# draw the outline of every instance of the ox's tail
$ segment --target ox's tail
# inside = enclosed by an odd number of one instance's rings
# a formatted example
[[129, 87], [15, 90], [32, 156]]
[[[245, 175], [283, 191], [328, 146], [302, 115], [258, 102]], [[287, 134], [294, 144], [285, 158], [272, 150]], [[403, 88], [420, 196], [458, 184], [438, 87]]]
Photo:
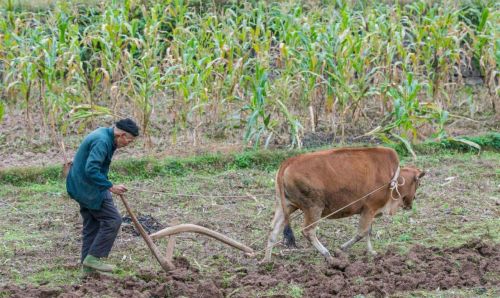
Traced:
[[284, 172], [286, 168], [286, 164], [283, 164], [280, 168], [277, 174], [276, 181], [276, 195], [280, 201], [281, 207], [283, 211], [284, 221], [284, 228], [283, 232], [284, 240], [284, 245], [288, 247], [297, 247], [296, 244], [294, 234], [292, 229], [290, 225], [290, 214], [288, 213], [288, 209], [286, 205], [286, 202], [283, 177], [284, 176]]

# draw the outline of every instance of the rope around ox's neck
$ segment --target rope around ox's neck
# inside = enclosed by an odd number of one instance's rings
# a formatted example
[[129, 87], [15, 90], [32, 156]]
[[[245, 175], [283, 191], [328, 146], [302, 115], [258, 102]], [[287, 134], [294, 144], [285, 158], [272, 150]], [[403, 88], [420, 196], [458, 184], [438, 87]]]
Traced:
[[[391, 180], [390, 185], [391, 194], [391, 198], [394, 200], [397, 200], [402, 197], [398, 189], [399, 186], [403, 186], [405, 183], [406, 182], [404, 177], [400, 177], [404, 180], [403, 181], [400, 185], [398, 182], [400, 172], [400, 168], [398, 165], [398, 167], [395, 174]], [[393, 196], [393, 193], [395, 190], [398, 196], [396, 197]]]

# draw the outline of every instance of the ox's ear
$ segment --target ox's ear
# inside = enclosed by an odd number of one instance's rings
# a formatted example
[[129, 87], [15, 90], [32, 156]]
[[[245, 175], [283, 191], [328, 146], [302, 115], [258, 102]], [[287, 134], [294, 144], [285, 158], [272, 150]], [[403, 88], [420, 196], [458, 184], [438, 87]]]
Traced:
[[415, 177], [415, 180], [418, 181], [424, 176], [425, 176], [426, 172], [424, 171], [423, 171], [419, 173], [418, 176]]

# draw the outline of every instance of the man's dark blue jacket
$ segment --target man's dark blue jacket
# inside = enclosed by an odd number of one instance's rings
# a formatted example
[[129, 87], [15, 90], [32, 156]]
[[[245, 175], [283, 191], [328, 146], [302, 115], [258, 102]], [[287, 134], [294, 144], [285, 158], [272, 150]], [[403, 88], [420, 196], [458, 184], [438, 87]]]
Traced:
[[109, 128], [101, 127], [89, 134], [83, 141], [74, 157], [73, 164], [68, 174], [66, 181], [66, 186], [68, 194], [82, 206], [89, 209], [96, 210], [100, 210], [105, 194], [112, 185], [108, 178], [108, 172], [112, 157], [116, 148], [114, 141], [114, 132], [112, 127]]

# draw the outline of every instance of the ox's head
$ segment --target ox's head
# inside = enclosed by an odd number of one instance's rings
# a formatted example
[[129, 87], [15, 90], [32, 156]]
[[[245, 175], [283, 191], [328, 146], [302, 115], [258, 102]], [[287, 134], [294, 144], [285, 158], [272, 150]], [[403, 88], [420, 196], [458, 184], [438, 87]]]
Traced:
[[[415, 194], [418, 187], [420, 183], [421, 178], [425, 175], [425, 171], [420, 170], [416, 168], [410, 167], [405, 167], [401, 169], [400, 176], [404, 178], [404, 184], [399, 187], [399, 191], [401, 195], [404, 210], [405, 209], [411, 209], [413, 201], [415, 198]], [[399, 183], [403, 183], [402, 178], [399, 178]]]

